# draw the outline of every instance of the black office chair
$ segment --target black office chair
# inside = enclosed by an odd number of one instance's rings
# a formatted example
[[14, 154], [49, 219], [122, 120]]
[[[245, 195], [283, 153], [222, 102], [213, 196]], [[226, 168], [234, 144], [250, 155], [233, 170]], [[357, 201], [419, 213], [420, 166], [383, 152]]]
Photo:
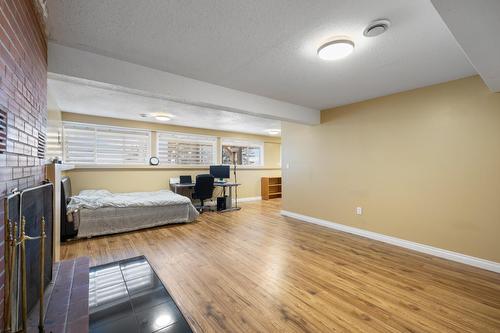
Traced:
[[200, 199], [200, 206], [199, 211], [202, 213], [205, 207], [204, 200], [211, 199], [213, 195], [214, 185], [214, 177], [209, 174], [202, 174], [196, 176], [196, 180], [192, 197], [194, 199]]

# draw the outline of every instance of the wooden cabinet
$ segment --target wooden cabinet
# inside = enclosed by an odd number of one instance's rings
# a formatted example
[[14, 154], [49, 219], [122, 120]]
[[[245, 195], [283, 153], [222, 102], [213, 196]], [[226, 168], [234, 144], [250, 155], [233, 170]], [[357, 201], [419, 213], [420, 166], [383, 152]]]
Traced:
[[262, 177], [261, 180], [261, 194], [262, 200], [267, 200], [277, 198], [281, 198], [282, 196], [282, 186], [281, 177]]

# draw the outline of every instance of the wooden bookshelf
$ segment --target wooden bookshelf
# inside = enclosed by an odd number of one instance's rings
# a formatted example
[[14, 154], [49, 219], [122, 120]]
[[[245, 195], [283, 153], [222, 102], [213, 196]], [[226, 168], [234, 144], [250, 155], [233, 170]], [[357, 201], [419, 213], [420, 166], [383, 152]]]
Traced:
[[262, 200], [267, 200], [277, 198], [281, 198], [282, 196], [282, 184], [281, 177], [262, 177], [261, 180], [261, 194]]

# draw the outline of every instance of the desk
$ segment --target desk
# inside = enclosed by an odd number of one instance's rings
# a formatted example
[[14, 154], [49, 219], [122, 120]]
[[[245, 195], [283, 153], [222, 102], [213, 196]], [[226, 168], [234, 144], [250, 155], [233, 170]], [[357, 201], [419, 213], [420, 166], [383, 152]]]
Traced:
[[[226, 204], [226, 209], [221, 211], [222, 212], [232, 211], [242, 209], [237, 205], [237, 201], [235, 201], [235, 207], [233, 207], [233, 188], [241, 185], [242, 184], [231, 182], [214, 182], [214, 187], [222, 187], [223, 191], [223, 196], [226, 197], [226, 188], [230, 189], [229, 190], [228, 197]], [[177, 193], [179, 189], [185, 189], [189, 188], [190, 189], [195, 187], [195, 183], [176, 183], [174, 184], [169, 184], [174, 188], [174, 192]]]

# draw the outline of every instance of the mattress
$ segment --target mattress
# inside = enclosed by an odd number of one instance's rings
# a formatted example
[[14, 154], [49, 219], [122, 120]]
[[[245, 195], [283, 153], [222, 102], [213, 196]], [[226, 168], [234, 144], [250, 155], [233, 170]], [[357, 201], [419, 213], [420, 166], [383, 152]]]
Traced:
[[80, 225], [77, 237], [82, 238], [108, 234], [118, 233], [169, 224], [181, 223], [185, 223], [194, 221], [198, 215], [196, 208], [185, 205], [162, 206], [150, 207], [109, 207], [94, 209], [90, 209], [84, 208], [79, 211], [80, 219]]
[[86, 238], [101, 235], [119, 233], [169, 224], [193, 222], [199, 214], [188, 198], [176, 194], [168, 191], [130, 193], [119, 193], [115, 194], [105, 191], [82, 191], [78, 196], [73, 197], [68, 207], [73, 211], [78, 211], [80, 222], [77, 238]]

